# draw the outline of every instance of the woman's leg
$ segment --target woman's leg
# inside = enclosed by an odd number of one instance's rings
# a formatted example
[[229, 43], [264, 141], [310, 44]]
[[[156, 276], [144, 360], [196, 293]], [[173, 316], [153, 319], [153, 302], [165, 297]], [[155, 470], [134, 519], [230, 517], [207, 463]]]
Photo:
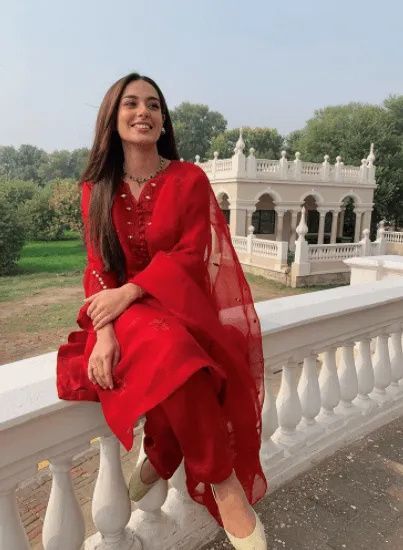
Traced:
[[224, 527], [231, 534], [237, 537], [246, 537], [254, 530], [255, 524], [254, 512], [250, 506], [241, 484], [237, 478], [233, 469], [233, 457], [230, 449], [229, 438], [220, 406], [211, 381], [210, 375], [207, 369], [201, 369], [193, 375], [179, 388], [160, 404], [164, 411], [184, 455], [185, 467], [191, 472], [193, 477], [199, 481], [209, 484], [213, 483], [216, 493], [216, 501]]
[[183, 455], [181, 449], [174, 433], [171, 428], [169, 421], [162, 407], [158, 405], [146, 413], [146, 420], [144, 426], [144, 435], [143, 444], [144, 450], [149, 460], [145, 462], [141, 470], [141, 474], [142, 480], [146, 483], [150, 483], [154, 481], [159, 477], [166, 479], [170, 479], [182, 461]]

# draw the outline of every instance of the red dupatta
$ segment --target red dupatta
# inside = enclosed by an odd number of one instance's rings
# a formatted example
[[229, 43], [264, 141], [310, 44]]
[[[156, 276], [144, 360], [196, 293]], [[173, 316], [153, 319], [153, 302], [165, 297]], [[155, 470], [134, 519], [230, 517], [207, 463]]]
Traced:
[[[137, 284], [159, 300], [161, 304], [181, 319], [196, 338], [208, 351], [210, 356], [224, 368], [227, 378], [220, 399], [227, 424], [234, 458], [234, 468], [251, 505], [261, 499], [267, 490], [267, 484], [259, 459], [262, 429], [261, 413], [264, 399], [264, 364], [260, 323], [255, 310], [251, 292], [233, 245], [227, 223], [205, 173], [195, 165], [183, 163], [184, 176], [181, 182], [180, 196], [181, 235], [176, 245], [168, 251], [153, 251], [152, 260], [146, 268], [129, 280]], [[206, 496], [203, 484], [188, 488], [194, 500], [205, 503]]]

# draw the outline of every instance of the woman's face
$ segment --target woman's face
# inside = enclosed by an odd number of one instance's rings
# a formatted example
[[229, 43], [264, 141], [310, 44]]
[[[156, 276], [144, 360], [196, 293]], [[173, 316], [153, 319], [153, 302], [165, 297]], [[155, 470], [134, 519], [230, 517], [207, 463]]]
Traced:
[[161, 103], [157, 92], [154, 87], [144, 80], [137, 80], [129, 83], [124, 90], [120, 103], [117, 118], [117, 130], [122, 141], [139, 145], [151, 145], [156, 143], [160, 136], [163, 123], [163, 117], [161, 109]]

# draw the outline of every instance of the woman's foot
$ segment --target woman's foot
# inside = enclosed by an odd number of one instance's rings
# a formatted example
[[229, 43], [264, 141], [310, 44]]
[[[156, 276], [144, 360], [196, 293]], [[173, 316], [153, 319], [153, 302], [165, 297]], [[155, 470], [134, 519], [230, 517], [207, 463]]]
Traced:
[[254, 530], [256, 526], [256, 521], [255, 514], [247, 499], [241, 484], [233, 471], [227, 479], [220, 483], [214, 484], [215, 493], [215, 497], [224, 528], [227, 532], [235, 537], [244, 538], [250, 535]]
[[161, 478], [146, 456], [135, 468], [130, 478], [128, 490], [129, 497], [132, 501], [137, 502], [143, 498], [151, 489], [156, 482]]

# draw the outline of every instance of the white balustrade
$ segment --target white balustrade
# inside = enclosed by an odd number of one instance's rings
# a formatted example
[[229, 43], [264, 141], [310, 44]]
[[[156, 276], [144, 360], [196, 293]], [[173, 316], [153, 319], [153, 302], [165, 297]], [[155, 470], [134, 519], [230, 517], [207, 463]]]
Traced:
[[330, 182], [339, 183], [344, 182], [362, 184], [375, 184], [375, 168], [373, 164], [375, 158], [372, 147], [371, 152], [367, 159], [362, 159], [361, 166], [345, 166], [339, 155], [334, 165], [330, 164], [328, 155], [324, 155], [325, 162], [318, 163], [303, 161], [300, 153], [296, 152], [294, 160], [287, 160], [286, 151], [282, 151], [280, 160], [255, 158], [255, 150], [251, 148], [248, 163], [244, 153], [245, 145], [241, 133], [232, 157], [225, 159], [218, 159], [218, 153], [215, 153], [213, 159], [200, 163], [200, 156], [196, 154], [196, 162], [206, 173], [210, 178], [212, 183], [230, 178], [246, 178], [250, 180], [270, 180], [274, 181], [285, 180], [294, 181]]
[[231, 237], [233, 246], [237, 252], [246, 252], [247, 250], [247, 237], [242, 236], [238, 236], [232, 235]]
[[403, 244], [403, 232], [387, 231], [384, 232], [384, 237], [387, 242]]
[[[350, 442], [403, 414], [403, 362], [402, 354], [403, 298], [403, 278], [391, 278], [366, 284], [348, 286], [256, 303], [256, 309], [261, 323], [266, 370], [261, 458], [271, 491], [292, 477]], [[166, 482], [161, 481], [138, 504], [130, 515], [130, 506], [120, 464], [119, 445], [105, 423], [98, 403], [59, 402], [56, 395], [54, 370], [56, 354], [52, 353], [1, 366], [3, 385], [0, 391], [0, 435], [2, 452], [0, 458], [0, 547], [27, 550], [29, 546], [16, 508], [15, 491], [17, 485], [35, 472], [37, 461], [50, 459], [53, 481], [43, 532], [44, 550], [56, 548], [70, 550], [81, 548], [84, 530], [82, 516], [76, 500], [70, 475], [71, 460], [96, 435], [100, 436], [100, 465], [93, 497], [93, 520], [99, 532], [85, 541], [85, 549], [131, 550], [156, 550], [162, 547], [195, 549], [212, 538], [219, 529], [205, 510], [192, 501], [186, 491], [183, 463], [170, 481], [170, 491]], [[275, 397], [271, 387], [276, 376], [281, 377], [279, 393]]]
[[265, 176], [265, 177], [269, 174], [278, 174], [279, 172], [279, 161], [277, 160], [260, 159], [256, 159], [256, 167], [257, 173], [261, 176]]
[[262, 239], [253, 239], [252, 250], [252, 255], [257, 255], [271, 257], [275, 258], [278, 255], [279, 241], [273, 241]]
[[308, 259], [312, 262], [329, 262], [338, 261], [361, 255], [361, 243], [341, 243], [339, 244], [331, 244], [309, 245]]

